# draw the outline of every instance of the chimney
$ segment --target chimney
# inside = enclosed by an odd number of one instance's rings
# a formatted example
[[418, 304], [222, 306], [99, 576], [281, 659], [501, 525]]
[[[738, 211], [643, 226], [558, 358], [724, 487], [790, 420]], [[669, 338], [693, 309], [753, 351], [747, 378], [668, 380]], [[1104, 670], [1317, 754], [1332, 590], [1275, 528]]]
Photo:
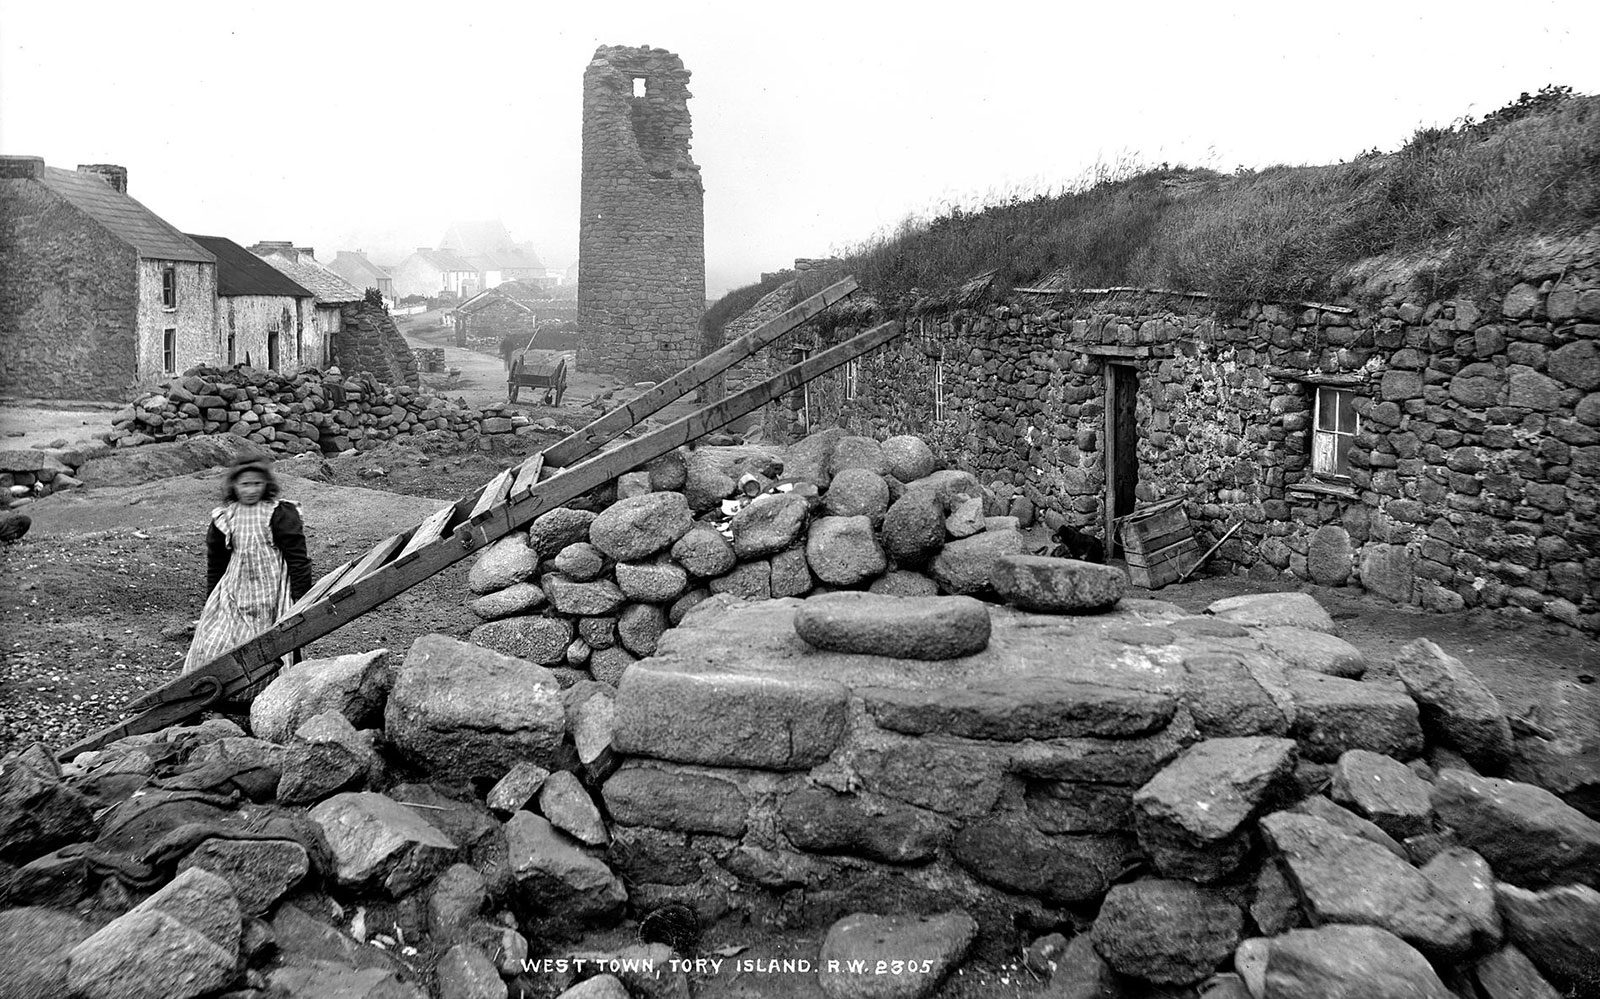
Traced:
[[125, 167], [113, 164], [80, 164], [77, 168], [79, 172], [97, 174], [103, 177], [110, 186], [120, 194], [127, 194], [128, 186], [128, 172]]
[[295, 247], [296, 259], [307, 258], [315, 259], [315, 254], [314, 247]]
[[288, 241], [261, 241], [247, 248], [250, 252], [262, 256], [275, 253], [285, 257], [291, 261], [297, 259], [294, 246]]
[[38, 179], [42, 177], [45, 164], [42, 157], [28, 156], [8, 156], [0, 156], [0, 178], [11, 179]]

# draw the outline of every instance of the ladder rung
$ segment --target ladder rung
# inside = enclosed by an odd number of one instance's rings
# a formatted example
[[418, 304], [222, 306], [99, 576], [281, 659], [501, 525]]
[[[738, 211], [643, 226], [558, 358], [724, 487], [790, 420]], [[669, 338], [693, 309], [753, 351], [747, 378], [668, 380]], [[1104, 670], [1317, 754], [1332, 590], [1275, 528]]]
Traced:
[[336, 584], [350, 569], [354, 563], [347, 561], [325, 575], [314, 584], [312, 588], [290, 607], [280, 620], [291, 616], [313, 603]]
[[512, 479], [515, 469], [508, 468], [503, 470], [485, 486], [468, 515], [469, 521], [504, 501], [511, 489]]
[[405, 537], [404, 533], [391, 536], [380, 542], [361, 559], [342, 580], [336, 589], [327, 594], [327, 600], [337, 600], [355, 584], [383, 565], [400, 547]]
[[514, 496], [526, 491], [539, 481], [544, 465], [544, 454], [540, 452], [531, 456], [515, 469], [515, 479], [510, 488], [508, 495]]
[[436, 511], [423, 521], [414, 531], [396, 559], [403, 558], [417, 550], [440, 539], [443, 535], [449, 520], [456, 508], [453, 503]]

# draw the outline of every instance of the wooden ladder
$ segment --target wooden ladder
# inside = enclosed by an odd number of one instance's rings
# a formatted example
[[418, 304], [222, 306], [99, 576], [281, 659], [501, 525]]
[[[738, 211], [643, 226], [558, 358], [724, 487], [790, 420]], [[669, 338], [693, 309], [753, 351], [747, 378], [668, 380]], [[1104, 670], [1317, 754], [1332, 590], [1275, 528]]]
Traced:
[[854, 292], [858, 285], [848, 278], [813, 295], [752, 332], [732, 342], [517, 465], [504, 469], [484, 486], [327, 573], [268, 630], [194, 670], [140, 696], [127, 707], [131, 716], [78, 742], [59, 754], [63, 761], [130, 735], [155, 731], [190, 718], [204, 710], [254, 695], [276, 675], [282, 658], [351, 621], [562, 504], [764, 406], [816, 378], [893, 340], [902, 330], [897, 321], [877, 326], [735, 395], [606, 451], [605, 445], [692, 390]]

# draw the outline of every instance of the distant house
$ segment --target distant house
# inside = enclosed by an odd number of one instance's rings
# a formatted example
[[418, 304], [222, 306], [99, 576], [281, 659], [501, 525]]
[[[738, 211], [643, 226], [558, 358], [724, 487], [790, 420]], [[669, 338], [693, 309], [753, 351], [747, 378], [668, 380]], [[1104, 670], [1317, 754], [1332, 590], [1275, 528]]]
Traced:
[[41, 157], [0, 155], [0, 391], [51, 398], [117, 399], [137, 388], [216, 357], [215, 322], [217, 268], [214, 256], [127, 194], [127, 170], [114, 164], [81, 166], [75, 171], [46, 166]]
[[327, 349], [315, 323], [315, 300], [312, 292], [240, 245], [224, 237], [189, 234], [189, 238], [211, 253], [216, 261], [216, 337], [222, 345], [221, 362], [229, 366], [237, 363], [288, 373], [321, 363]]
[[392, 306], [396, 299], [393, 279], [388, 272], [370, 261], [361, 250], [351, 251], [340, 250], [326, 266], [329, 270], [364, 292], [368, 288], [377, 288], [386, 305]]
[[430, 298], [446, 296], [466, 299], [481, 290], [481, 278], [476, 267], [453, 252], [428, 248], [419, 248], [391, 270], [397, 296], [420, 295]]
[[516, 281], [535, 286], [545, 286], [548, 282], [547, 270], [529, 243], [514, 241], [502, 222], [490, 221], [452, 223], [441, 240], [439, 249], [451, 251], [478, 269], [480, 289], [492, 288], [509, 281]]
[[365, 293], [315, 260], [314, 249], [307, 247], [296, 247], [290, 242], [264, 241], [247, 248], [314, 295], [314, 340], [320, 342], [320, 349], [307, 356], [307, 363], [319, 367], [328, 367], [332, 362], [332, 353], [336, 336], [342, 329], [342, 307], [361, 302]]
[[480, 292], [453, 310], [450, 315], [455, 328], [455, 341], [458, 346], [467, 346], [469, 334], [485, 340], [498, 340], [513, 334], [531, 336], [540, 322], [549, 323], [555, 318], [546, 313], [542, 318], [534, 304], [538, 290], [518, 282], [509, 282]]

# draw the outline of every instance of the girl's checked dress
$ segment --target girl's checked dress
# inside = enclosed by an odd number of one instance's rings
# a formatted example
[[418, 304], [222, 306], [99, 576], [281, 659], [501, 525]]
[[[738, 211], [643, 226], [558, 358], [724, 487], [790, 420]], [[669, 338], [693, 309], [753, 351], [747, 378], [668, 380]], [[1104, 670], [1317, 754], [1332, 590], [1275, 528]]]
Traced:
[[292, 604], [289, 567], [283, 552], [274, 543], [272, 518], [283, 499], [247, 505], [232, 501], [212, 511], [211, 523], [230, 550], [225, 572], [206, 600], [182, 672], [189, 673], [269, 629]]

